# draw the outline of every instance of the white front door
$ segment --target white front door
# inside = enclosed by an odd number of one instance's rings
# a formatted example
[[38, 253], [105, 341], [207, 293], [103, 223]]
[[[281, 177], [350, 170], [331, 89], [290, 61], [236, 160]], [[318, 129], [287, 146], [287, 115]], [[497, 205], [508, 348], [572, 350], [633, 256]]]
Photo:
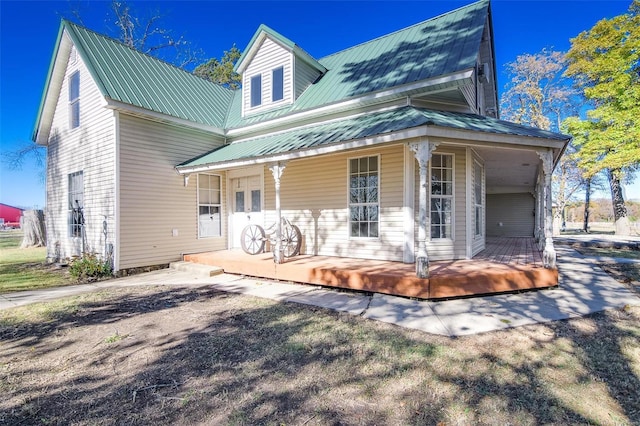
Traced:
[[257, 224], [263, 227], [262, 200], [262, 187], [261, 178], [258, 174], [254, 176], [231, 178], [232, 219], [232, 248], [241, 248], [240, 238], [243, 228], [249, 224]]

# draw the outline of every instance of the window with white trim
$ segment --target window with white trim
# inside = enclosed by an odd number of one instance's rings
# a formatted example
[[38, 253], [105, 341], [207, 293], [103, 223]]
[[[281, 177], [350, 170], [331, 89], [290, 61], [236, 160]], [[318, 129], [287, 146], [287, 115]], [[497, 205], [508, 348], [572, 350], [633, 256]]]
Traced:
[[80, 75], [79, 71], [75, 71], [69, 78], [69, 106], [70, 128], [77, 128], [80, 123], [80, 104], [79, 100], [80, 84]]
[[453, 239], [453, 205], [454, 183], [453, 154], [433, 154], [430, 163], [430, 174], [431, 180], [430, 184], [431, 192], [430, 197], [431, 239]]
[[284, 69], [282, 66], [272, 70], [272, 102], [281, 101], [284, 97]]
[[198, 174], [198, 234], [199, 238], [216, 237], [221, 236], [221, 179], [219, 175]]
[[84, 226], [84, 198], [83, 175], [83, 171], [68, 174], [68, 236], [74, 238], [80, 238], [83, 236]]
[[379, 156], [371, 156], [367, 157], [349, 159], [349, 221], [350, 237], [355, 238], [377, 238], [379, 235]]
[[260, 74], [257, 75], [250, 78], [250, 107], [256, 107], [262, 105], [262, 78]]
[[480, 238], [483, 234], [483, 166], [476, 161], [474, 164], [474, 198], [475, 220], [475, 236]]

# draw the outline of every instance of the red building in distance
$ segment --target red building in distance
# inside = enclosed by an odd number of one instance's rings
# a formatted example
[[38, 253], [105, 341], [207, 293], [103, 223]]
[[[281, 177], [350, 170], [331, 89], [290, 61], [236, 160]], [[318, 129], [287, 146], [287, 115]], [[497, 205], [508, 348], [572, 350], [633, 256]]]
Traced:
[[20, 218], [22, 217], [23, 209], [15, 207], [2, 203], [0, 203], [0, 225], [3, 229], [10, 228], [20, 228], [21, 224]]

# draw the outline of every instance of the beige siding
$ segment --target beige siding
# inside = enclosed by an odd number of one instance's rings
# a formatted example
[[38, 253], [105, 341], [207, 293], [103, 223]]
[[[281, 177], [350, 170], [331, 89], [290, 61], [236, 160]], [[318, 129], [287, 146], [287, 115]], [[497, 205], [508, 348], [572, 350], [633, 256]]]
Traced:
[[[292, 53], [270, 39], [266, 38], [260, 47], [243, 74], [243, 110], [245, 115], [260, 112], [270, 108], [292, 103], [293, 93], [292, 86], [293, 72], [292, 63], [293, 65]], [[272, 102], [272, 70], [282, 66], [284, 69], [284, 97], [282, 101]], [[262, 104], [251, 109], [251, 78], [259, 74], [262, 76]]]
[[[120, 224], [119, 265], [120, 269], [168, 263], [180, 259], [183, 253], [199, 252], [226, 248], [226, 220], [222, 219], [222, 237], [198, 239], [197, 198], [197, 177], [192, 175], [186, 188], [182, 177], [173, 168], [178, 164], [219, 146], [222, 142], [204, 133], [121, 114], [119, 123], [120, 135]], [[226, 217], [225, 197], [222, 197], [222, 218]], [[223, 187], [222, 195], [226, 193], [224, 174], [220, 174]]]
[[[462, 148], [450, 147], [441, 145], [434, 152], [434, 154], [454, 154], [454, 216], [453, 220], [454, 226], [454, 239], [430, 240], [430, 229], [427, 229], [427, 249], [430, 260], [438, 260], [459, 259], [466, 258], [466, 216], [467, 212], [466, 201], [466, 150]], [[419, 192], [420, 187], [419, 182], [419, 167], [416, 161], [415, 168], [415, 192], [414, 197], [415, 203], [414, 207], [415, 235], [415, 247], [416, 253], [418, 246]]]
[[304, 62], [296, 58], [295, 63], [295, 100], [299, 97], [309, 85], [316, 81], [320, 74], [316, 69], [310, 66]]
[[500, 236], [519, 237], [524, 236], [529, 237], [533, 236], [535, 212], [535, 200], [530, 193], [516, 193], [512, 194], [487, 194], [487, 236]]
[[[303, 234], [303, 253], [312, 254], [403, 261], [403, 169], [404, 153], [402, 144], [395, 146], [363, 150], [289, 162], [286, 167], [281, 180], [281, 206], [284, 216], [300, 227]], [[373, 155], [380, 155], [380, 237], [376, 239], [349, 239], [348, 194], [348, 159]], [[275, 219], [275, 195], [274, 182], [270, 172], [265, 169], [265, 224], [273, 223]]]
[[[76, 60], [67, 66], [60, 94], [54, 114], [48, 149], [46, 195], [47, 199], [46, 222], [48, 247], [47, 254], [49, 259], [64, 258], [81, 254], [83, 247], [82, 238], [69, 238], [68, 219], [68, 174], [83, 171], [84, 212], [86, 236], [85, 251], [104, 255], [105, 241], [103, 230], [103, 220], [107, 221], [107, 243], [113, 243], [115, 239], [115, 180], [114, 119], [113, 112], [104, 108], [102, 96], [81, 59], [78, 55]], [[80, 126], [74, 129], [70, 129], [69, 92], [69, 76], [78, 70], [80, 74]]]

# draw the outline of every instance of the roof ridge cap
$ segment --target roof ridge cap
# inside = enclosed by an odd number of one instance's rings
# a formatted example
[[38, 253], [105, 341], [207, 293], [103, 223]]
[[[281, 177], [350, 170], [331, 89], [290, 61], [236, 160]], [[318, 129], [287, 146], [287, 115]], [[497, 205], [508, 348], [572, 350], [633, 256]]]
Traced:
[[489, 0], [479, 0], [474, 2], [457, 8], [453, 10], [442, 13], [441, 14], [416, 23], [380, 36], [374, 38], [357, 44], [338, 51], [330, 54], [318, 59], [318, 61], [322, 61], [331, 57], [362, 46], [379, 40], [410, 29], [424, 24], [430, 21], [434, 20], [439, 19], [445, 16], [459, 11], [466, 8], [479, 5], [480, 3], [484, 3], [489, 4]]
[[123, 47], [127, 48], [136, 53], [144, 56], [165, 65], [173, 68], [186, 74], [222, 88], [226, 90], [233, 91], [232, 89], [225, 87], [221, 84], [213, 82], [195, 74], [168, 61], [154, 56], [146, 52], [144, 52], [117, 39], [89, 28], [83, 25], [78, 24], [63, 17], [62, 21], [65, 28], [69, 26], [86, 31]]

